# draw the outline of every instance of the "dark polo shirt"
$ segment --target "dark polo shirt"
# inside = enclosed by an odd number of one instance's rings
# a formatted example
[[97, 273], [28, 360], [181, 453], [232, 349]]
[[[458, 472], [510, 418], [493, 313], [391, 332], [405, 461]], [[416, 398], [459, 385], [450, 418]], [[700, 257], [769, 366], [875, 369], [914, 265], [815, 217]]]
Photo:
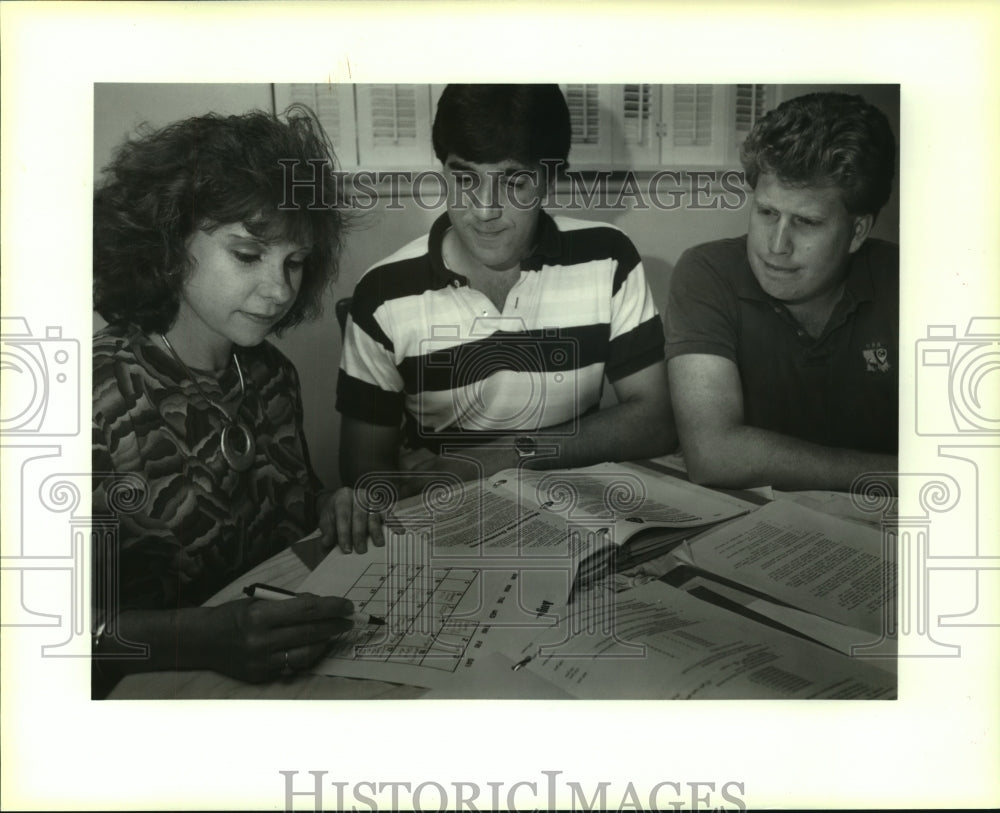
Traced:
[[742, 382], [745, 423], [829, 446], [895, 454], [898, 445], [899, 292], [898, 245], [869, 238], [851, 258], [845, 292], [820, 337], [815, 340], [805, 333], [782, 303], [764, 293], [751, 271], [744, 236], [700, 245], [685, 252], [674, 269], [667, 309], [667, 359], [691, 353], [721, 355], [737, 364]]

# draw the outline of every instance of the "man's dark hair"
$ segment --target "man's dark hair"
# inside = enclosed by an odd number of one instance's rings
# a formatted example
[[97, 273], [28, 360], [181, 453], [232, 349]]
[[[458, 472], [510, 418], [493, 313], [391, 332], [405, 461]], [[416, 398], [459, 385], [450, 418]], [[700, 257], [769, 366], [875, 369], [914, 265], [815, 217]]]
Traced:
[[755, 189], [761, 173], [773, 173], [782, 184], [792, 186], [834, 186], [840, 189], [847, 210], [854, 215], [877, 214], [890, 195], [895, 168], [895, 140], [885, 114], [859, 96], [842, 93], [813, 93], [791, 99], [780, 105], [757, 122], [741, 148], [741, 158], [749, 185]]
[[[280, 118], [260, 110], [238, 116], [207, 115], [186, 119], [159, 129], [141, 127], [137, 138], [121, 144], [94, 195], [93, 288], [94, 308], [110, 323], [133, 323], [146, 332], [166, 332], [177, 317], [181, 292], [191, 266], [186, 243], [196, 230], [211, 232], [223, 225], [240, 222], [249, 233], [267, 242], [282, 240], [312, 246], [304, 264], [302, 280], [296, 301], [275, 328], [275, 333], [320, 313], [323, 293], [336, 274], [347, 214], [333, 173], [335, 156], [320, 124], [310, 109], [295, 104]], [[287, 172], [295, 179], [315, 179], [316, 190], [296, 188], [286, 202]], [[281, 161], [295, 163], [290, 170]]]
[[563, 170], [567, 164], [571, 135], [569, 109], [558, 85], [488, 84], [450, 84], [444, 89], [437, 106], [432, 136], [435, 155], [443, 164], [450, 154], [474, 163], [496, 163], [509, 159], [528, 166], [540, 164], [543, 159], [563, 162]]

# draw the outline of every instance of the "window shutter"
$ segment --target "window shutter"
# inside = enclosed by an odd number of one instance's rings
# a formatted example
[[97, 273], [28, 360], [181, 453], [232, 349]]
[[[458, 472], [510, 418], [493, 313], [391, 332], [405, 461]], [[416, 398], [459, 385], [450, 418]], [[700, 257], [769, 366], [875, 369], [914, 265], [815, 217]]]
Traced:
[[709, 165], [721, 165], [726, 159], [728, 122], [732, 120], [726, 115], [728, 95], [726, 85], [678, 85], [666, 86], [672, 90], [670, 104], [666, 106], [669, 112], [665, 120], [666, 130], [661, 158], [666, 164]]
[[[756, 84], [726, 85], [670, 85], [636, 84], [561, 84], [569, 108], [571, 124], [570, 168], [585, 170], [624, 170], [653, 171], [663, 167], [739, 166], [739, 147], [756, 121], [781, 100], [781, 86]], [[427, 169], [435, 164], [431, 142], [431, 120], [443, 85], [383, 84], [350, 85], [325, 83], [317, 84], [274, 84], [275, 111], [280, 112], [293, 102], [307, 103], [317, 114], [335, 148], [340, 165], [347, 169]]]
[[740, 84], [736, 85], [736, 97], [734, 114], [735, 118], [735, 130], [737, 134], [738, 141], [742, 141], [756, 122], [767, 111], [767, 89], [765, 85]]
[[778, 89], [775, 85], [755, 84], [738, 84], [733, 87], [732, 117], [730, 126], [732, 143], [730, 154], [730, 163], [737, 167], [740, 163], [740, 148], [755, 124], [761, 117], [777, 104]]
[[626, 145], [646, 146], [651, 142], [652, 86], [648, 84], [625, 84], [623, 90], [623, 102], [622, 107], [624, 138]]
[[371, 88], [371, 132], [372, 142], [375, 147], [400, 147], [411, 146], [416, 140], [417, 131], [415, 90], [412, 86], [381, 85]]
[[611, 86], [596, 84], [569, 84], [561, 86], [569, 109], [571, 129], [571, 149], [569, 159], [572, 168], [589, 167], [609, 167], [612, 159], [610, 127], [611, 119]]
[[431, 152], [430, 91], [428, 85], [396, 84], [357, 85], [359, 163], [363, 166], [372, 169], [387, 167], [428, 167], [432, 164]]
[[600, 112], [598, 102], [598, 85], [572, 84], [567, 86], [566, 93], [566, 98], [570, 113], [571, 129], [572, 135], [571, 140], [574, 145], [598, 144], [600, 135]]
[[618, 121], [612, 128], [614, 140], [613, 153], [613, 165], [615, 169], [651, 170], [659, 166], [660, 148], [656, 125], [660, 112], [659, 86], [648, 84], [624, 84], [614, 86], [612, 109]]
[[673, 145], [677, 147], [706, 147], [712, 144], [712, 103], [714, 89], [712, 85], [677, 85], [675, 89], [674, 108]]
[[305, 104], [315, 112], [333, 146], [340, 166], [346, 168], [357, 167], [357, 144], [354, 111], [353, 85], [333, 84], [292, 83], [274, 85], [276, 113], [280, 114], [292, 103]]

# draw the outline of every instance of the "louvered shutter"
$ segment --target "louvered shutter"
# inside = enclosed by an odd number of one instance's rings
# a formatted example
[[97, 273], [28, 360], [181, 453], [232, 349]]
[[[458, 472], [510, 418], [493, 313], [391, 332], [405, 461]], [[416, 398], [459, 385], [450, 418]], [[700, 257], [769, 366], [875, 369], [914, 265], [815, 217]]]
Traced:
[[620, 125], [614, 127], [615, 138], [613, 152], [613, 165], [615, 169], [627, 169], [640, 170], [657, 168], [660, 161], [660, 147], [656, 127], [660, 112], [659, 86], [648, 84], [624, 84], [614, 86], [614, 110]]
[[359, 164], [363, 167], [373, 169], [408, 167], [414, 168], [429, 167], [433, 164], [431, 145], [430, 89], [427, 85], [402, 84], [370, 84], [356, 86]]
[[569, 84], [561, 86], [570, 112], [571, 132], [571, 145], [569, 160], [572, 169], [587, 168], [610, 168], [612, 159], [611, 120], [611, 86], [596, 84]]
[[652, 88], [650, 84], [624, 84], [623, 89], [623, 98], [622, 109], [625, 144], [636, 145], [648, 143], [650, 136], [651, 104]]
[[777, 104], [778, 89], [775, 85], [753, 84], [739, 84], [734, 86], [733, 116], [732, 120], [733, 138], [733, 146], [730, 158], [734, 165], [739, 165], [739, 151], [741, 146], [756, 122]]
[[667, 106], [666, 131], [663, 146], [662, 160], [667, 164], [716, 165], [724, 161], [727, 147], [726, 116], [726, 86], [708, 85], [678, 84], [666, 87], [673, 89], [671, 103]]
[[674, 122], [672, 142], [674, 147], [708, 147], [712, 141], [712, 102], [715, 88], [711, 85], [676, 85], [674, 96]]
[[737, 84], [736, 89], [736, 96], [734, 108], [734, 124], [738, 142], [743, 140], [756, 122], [767, 111], [767, 89], [765, 85], [755, 84]]

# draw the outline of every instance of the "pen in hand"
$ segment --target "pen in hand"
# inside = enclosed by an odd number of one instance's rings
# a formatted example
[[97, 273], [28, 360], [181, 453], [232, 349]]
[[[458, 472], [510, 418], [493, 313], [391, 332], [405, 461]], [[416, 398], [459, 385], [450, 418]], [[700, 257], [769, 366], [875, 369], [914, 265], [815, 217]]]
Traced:
[[[297, 597], [299, 594], [282, 588], [261, 583], [256, 583], [243, 588], [243, 593], [252, 598], [267, 600], [285, 600]], [[354, 622], [355, 626], [365, 626], [369, 625], [380, 626], [387, 624], [384, 618], [364, 613], [354, 613], [347, 617]]]

